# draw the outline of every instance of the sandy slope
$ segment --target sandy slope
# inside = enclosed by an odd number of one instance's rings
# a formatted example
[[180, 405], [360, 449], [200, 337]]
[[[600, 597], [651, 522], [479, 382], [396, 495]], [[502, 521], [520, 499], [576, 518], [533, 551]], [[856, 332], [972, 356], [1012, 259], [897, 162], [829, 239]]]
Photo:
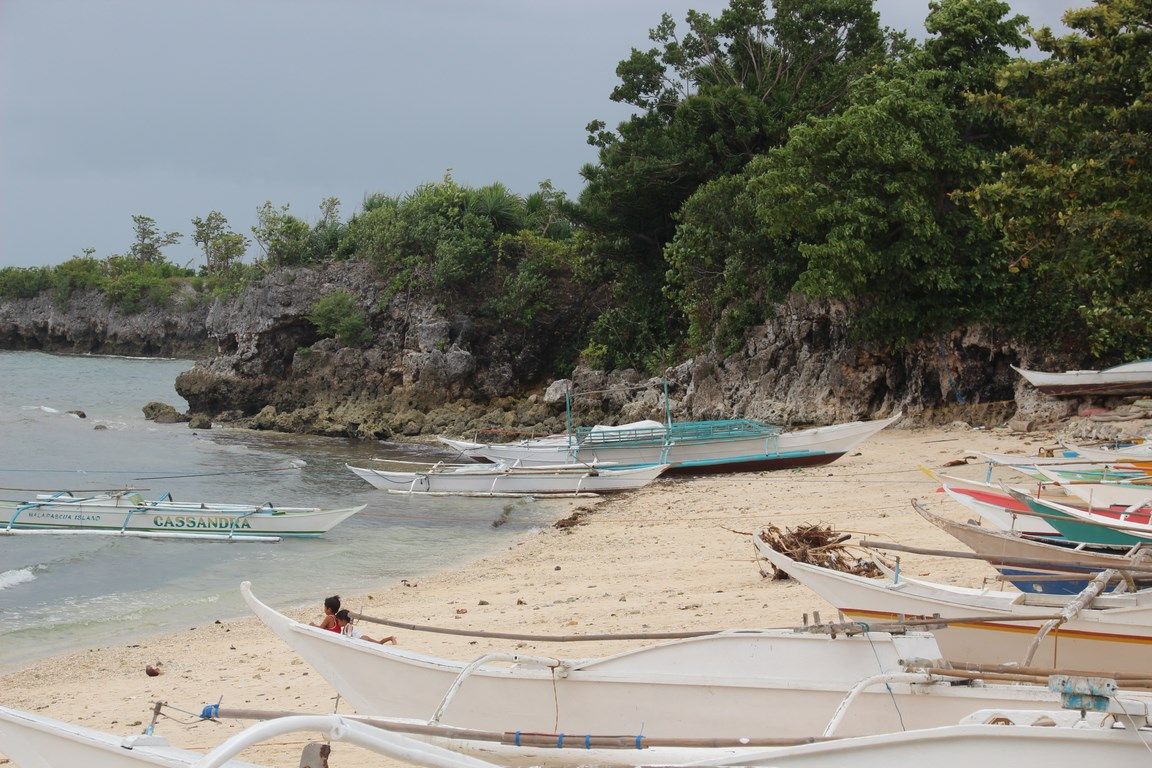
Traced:
[[[383, 584], [375, 592], [347, 599], [345, 604], [364, 613], [431, 625], [530, 633], [601, 633], [789, 625], [799, 623], [804, 611], [819, 610], [825, 619], [836, 613], [802, 586], [763, 579], [745, 534], [771, 521], [784, 527], [814, 521], [900, 543], [955, 549], [962, 548], [914, 514], [907, 500], [927, 496], [935, 509], [962, 519], [964, 512], [933, 494], [934, 484], [915, 468], [920, 464], [938, 467], [971, 449], [1027, 452], [1051, 439], [956, 427], [948, 429], [889, 429], [831, 466], [803, 470], [661, 481], [643, 491], [587, 505], [586, 523], [566, 530], [550, 528], [526, 535], [501, 552], [411, 585]], [[0, 679], [0, 703], [123, 735], [139, 732], [157, 699], [189, 712], [222, 698], [225, 706], [331, 712], [335, 692], [254, 618], [207, 625], [125, 646], [98, 648], [49, 659]], [[582, 657], [623, 649], [637, 643], [520, 644], [400, 631], [402, 646], [461, 659], [512, 646], [525, 652]], [[905, 572], [951, 583], [977, 585], [995, 572], [979, 562], [904, 556]], [[179, 746], [201, 749], [213, 746], [244, 724], [204, 722], [161, 720], [157, 731]], [[306, 736], [252, 749], [244, 757], [267, 765], [296, 766]], [[384, 759], [336, 744], [331, 766], [389, 766]], [[316, 598], [342, 590], [317, 574]], [[311, 606], [286, 612], [305, 621], [316, 618], [318, 611]], [[144, 667], [160, 661], [166, 673], [158, 677], [146, 677]], [[950, 471], [980, 477], [977, 466]], [[380, 634], [377, 627], [363, 626], [369, 634]]]

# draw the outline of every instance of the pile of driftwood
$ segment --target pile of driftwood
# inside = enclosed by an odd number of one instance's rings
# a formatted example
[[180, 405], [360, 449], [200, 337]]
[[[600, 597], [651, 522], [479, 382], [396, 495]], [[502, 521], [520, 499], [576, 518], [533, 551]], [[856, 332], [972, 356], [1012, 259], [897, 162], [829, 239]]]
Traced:
[[[770, 523], [760, 534], [760, 539], [773, 549], [786, 555], [796, 561], [863, 576], [874, 577], [883, 575], [882, 570], [874, 562], [852, 554], [845, 544], [851, 538], [851, 534], [837, 532], [829, 526], [813, 525], [801, 525], [795, 528], [782, 529]], [[781, 580], [789, 578], [788, 574], [770, 563], [772, 580]]]

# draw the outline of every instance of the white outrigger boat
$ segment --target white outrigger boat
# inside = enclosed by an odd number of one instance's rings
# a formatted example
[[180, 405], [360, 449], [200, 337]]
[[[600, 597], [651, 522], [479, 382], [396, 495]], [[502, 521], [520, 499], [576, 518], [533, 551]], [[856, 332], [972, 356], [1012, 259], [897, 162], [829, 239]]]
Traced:
[[1101, 370], [1076, 370], [1061, 372], [1044, 372], [1012, 367], [1033, 386], [1046, 394], [1059, 395], [1081, 395], [1104, 394], [1111, 395], [1152, 393], [1152, 359], [1136, 361]]
[[636, 467], [612, 468], [596, 465], [566, 464], [547, 466], [512, 466], [500, 464], [436, 465], [422, 471], [394, 471], [346, 465], [348, 469], [378, 489], [405, 494], [489, 496], [560, 495], [568, 496], [619, 492], [641, 488], [651, 483], [668, 468], [668, 463]]
[[990, 683], [971, 686], [938, 674], [909, 671], [903, 660], [940, 658], [940, 650], [931, 634], [870, 632], [848, 637], [791, 630], [734, 630], [657, 644], [601, 658], [565, 660], [512, 653], [490, 653], [470, 662], [450, 660], [346, 637], [291, 620], [257, 600], [246, 583], [240, 587], [245, 600], [261, 621], [333, 686], [361, 714], [484, 730], [517, 730], [527, 733], [635, 733], [651, 739], [681, 737], [735, 739], [761, 734], [784, 738], [809, 737], [817, 723], [826, 724], [824, 736], [856, 736], [954, 724], [974, 710], [992, 708], [1058, 710], [1059, 696], [1041, 687]]
[[1152, 505], [1152, 477], [1146, 475], [1140, 478], [1120, 480], [1102, 480], [1098, 482], [1089, 482], [1065, 479], [1059, 472], [1042, 467], [1036, 467], [1037, 471], [1068, 494], [1092, 508], [1126, 507], [1134, 510]]
[[771, 548], [757, 536], [751, 537], [761, 556], [833, 605], [844, 616], [852, 620], [872, 622], [937, 616], [953, 620], [980, 617], [982, 621], [954, 622], [934, 633], [945, 658], [955, 662], [996, 664], [1023, 659], [1042, 626], [1048, 628], [1032, 658], [1045, 667], [1095, 671], [1105, 674], [1149, 675], [1148, 653], [1152, 648], [1152, 590], [1096, 596], [1089, 604], [1050, 627], [1046, 627], [1078, 598], [1070, 595], [1046, 595], [967, 588], [908, 578], [897, 571], [886, 578], [872, 579], [799, 562]]
[[237, 504], [175, 502], [168, 493], [157, 500], [147, 500], [139, 492], [129, 491], [76, 496], [66, 491], [36, 496], [34, 500], [22, 502], [0, 501], [0, 535], [7, 534], [47, 532], [58, 533], [76, 532], [206, 539], [230, 539], [320, 536], [342, 521], [363, 510], [366, 505], [334, 509]]
[[313, 734], [324, 741], [352, 744], [419, 768], [493, 768], [510, 765], [561, 766], [593, 765], [610, 767], [655, 764], [685, 768], [691, 766], [747, 766], [754, 768], [823, 768], [850, 764], [854, 768], [890, 768], [894, 765], [927, 763], [937, 768], [969, 768], [975, 762], [1019, 768], [1050, 768], [1054, 765], [1100, 764], [1115, 768], [1134, 768], [1146, 766], [1152, 730], [1148, 725], [1150, 701], [1146, 695], [1120, 693], [1102, 697], [1108, 706], [1105, 712], [1061, 712], [1018, 710], [982, 710], [969, 713], [959, 724], [831, 740], [810, 739], [805, 743], [775, 746], [654, 748], [622, 743], [617, 749], [587, 748], [584, 736], [556, 734], [553, 749], [519, 746], [520, 733], [506, 733], [504, 744], [496, 743], [481, 759], [455, 750], [461, 740], [445, 739], [419, 740], [367, 719], [329, 715], [293, 715], [265, 721], [241, 731], [204, 754], [172, 747], [165, 739], [151, 734], [124, 738], [31, 713], [0, 707], [0, 749], [21, 768], [60, 768], [73, 765], [88, 768], [139, 768], [146, 765], [167, 768], [258, 768], [262, 766], [233, 759], [249, 747], [297, 733]]
[[836, 460], [900, 418], [899, 413], [889, 418], [872, 421], [859, 421], [787, 432], [755, 420], [701, 421], [664, 424], [652, 420], [612, 427], [599, 426], [574, 432], [571, 437], [562, 435], [502, 444], [478, 443], [441, 437], [440, 441], [471, 459], [522, 466], [592, 463], [626, 466], [670, 463], [669, 474], [698, 474], [782, 469], [826, 464]]

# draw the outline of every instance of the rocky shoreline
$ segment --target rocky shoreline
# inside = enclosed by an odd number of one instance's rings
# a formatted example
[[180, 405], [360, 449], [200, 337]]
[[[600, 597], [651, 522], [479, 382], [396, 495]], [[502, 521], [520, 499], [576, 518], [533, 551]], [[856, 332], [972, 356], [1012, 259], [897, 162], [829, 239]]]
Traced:
[[[902, 410], [911, 424], [945, 424], [956, 420], [987, 426], [1007, 424], [1021, 432], [1073, 420], [1081, 436], [1104, 438], [1137, 433], [1150, 413], [1128, 399], [1055, 399], [1036, 392], [1009, 367], [1013, 364], [1040, 369], [1072, 368], [1083, 361], [1023, 345], [987, 327], [967, 327], [894, 350], [853, 340], [849, 312], [840, 304], [789, 297], [770, 321], [749, 330], [741, 347], [730, 354], [703, 353], [668, 370], [662, 380], [628, 370], [607, 373], [580, 366], [566, 378], [555, 375], [554, 351], [571, 329], [559, 321], [532, 333], [511, 331], [423, 299], [390, 295], [365, 263], [345, 262], [320, 268], [281, 269], [233, 296], [204, 297], [179, 294], [166, 306], [128, 315], [108, 306], [99, 293], [80, 293], [62, 307], [47, 296], [0, 303], [0, 347], [58, 352], [194, 357], [198, 364], [178, 377], [176, 389], [191, 405], [187, 417], [197, 429], [216, 423], [248, 428], [357, 438], [418, 440], [437, 434], [466, 434], [496, 440], [564, 431], [566, 388], [576, 393], [572, 415], [579, 424], [663, 418], [665, 378], [671, 415], [679, 419], [749, 417], [794, 426], [880, 417]], [[338, 289], [351, 294], [368, 319], [372, 339], [361, 346], [345, 346], [333, 338], [323, 338], [308, 316], [318, 298]]]

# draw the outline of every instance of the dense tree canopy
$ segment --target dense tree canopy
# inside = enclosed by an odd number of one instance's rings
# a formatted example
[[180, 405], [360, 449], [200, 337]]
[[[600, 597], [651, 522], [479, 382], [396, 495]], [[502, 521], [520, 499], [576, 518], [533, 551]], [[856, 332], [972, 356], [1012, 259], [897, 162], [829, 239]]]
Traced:
[[[657, 369], [709, 344], [731, 350], [792, 291], [850, 305], [857, 334], [893, 344], [977, 321], [1110, 360], [1152, 353], [1152, 151], [1152, 0], [1102, 0], [1066, 16], [1072, 34], [1032, 33], [1045, 59], [1021, 60], [1026, 21], [1001, 0], [934, 0], [921, 43], [881, 28], [871, 0], [732, 0], [717, 17], [691, 10], [681, 26], [665, 14], [650, 34], [651, 47], [633, 50], [617, 67], [619, 82], [609, 97], [636, 110], [614, 129], [597, 120], [587, 126], [598, 160], [581, 170], [588, 184], [575, 203], [546, 183], [525, 197], [498, 183], [469, 188], [447, 176], [402, 195], [373, 194], [346, 220], [335, 197], [323, 200], [313, 223], [268, 200], [251, 232], [258, 249], [252, 264], [242, 264], [247, 243], [217, 210], [192, 220], [193, 238], [206, 258], [200, 275], [168, 263], [162, 252], [181, 235], [162, 232], [149, 216], [133, 215], [133, 239], [123, 254], [96, 258], [91, 250], [54, 268], [0, 269], [0, 296], [30, 296], [47, 291], [64, 303], [78, 290], [97, 289], [128, 312], [169, 300], [179, 289], [188, 301], [232, 290], [266, 271], [348, 259], [370, 262], [387, 288], [383, 295], [431, 298], [497, 328], [546, 333], [563, 319], [567, 327], [563, 348], [552, 351], [561, 370], [579, 355], [594, 366]], [[369, 343], [374, 309], [334, 293], [318, 304], [313, 323], [346, 344]]]
[[1066, 339], [1088, 338], [1094, 354], [1114, 358], [1152, 354], [1152, 42], [1152, 3], [1147, 0], [1100, 0], [1092, 7], [1067, 13], [1064, 21], [1074, 32], [1061, 38], [1044, 28], [1036, 36], [1038, 48], [1050, 55], [1041, 62], [1016, 61], [1002, 70], [996, 89], [972, 97], [980, 112], [1011, 125], [1022, 138], [989, 164], [996, 175], [964, 196], [1003, 240], [1006, 268], [1027, 273], [1043, 304], [1034, 308], [1039, 322], [1061, 329]]
[[750, 160], [783, 142], [790, 127], [811, 116], [836, 112], [851, 81], [884, 59], [887, 43], [870, 0], [778, 0], [772, 10], [764, 0], [735, 0], [717, 17], [689, 11], [683, 36], [667, 14], [649, 36], [656, 45], [646, 51], [635, 50], [616, 70], [622, 81], [610, 98], [642, 110], [611, 132], [599, 120], [589, 125], [590, 142], [599, 148], [599, 162], [582, 171], [588, 182], [578, 215], [593, 235], [594, 246], [604, 263], [601, 276], [612, 288], [611, 305], [594, 330], [613, 353], [608, 363], [644, 365], [646, 352], [656, 352], [676, 342], [683, 324], [663, 293], [664, 248], [676, 232], [676, 213], [704, 183], [741, 171]]

